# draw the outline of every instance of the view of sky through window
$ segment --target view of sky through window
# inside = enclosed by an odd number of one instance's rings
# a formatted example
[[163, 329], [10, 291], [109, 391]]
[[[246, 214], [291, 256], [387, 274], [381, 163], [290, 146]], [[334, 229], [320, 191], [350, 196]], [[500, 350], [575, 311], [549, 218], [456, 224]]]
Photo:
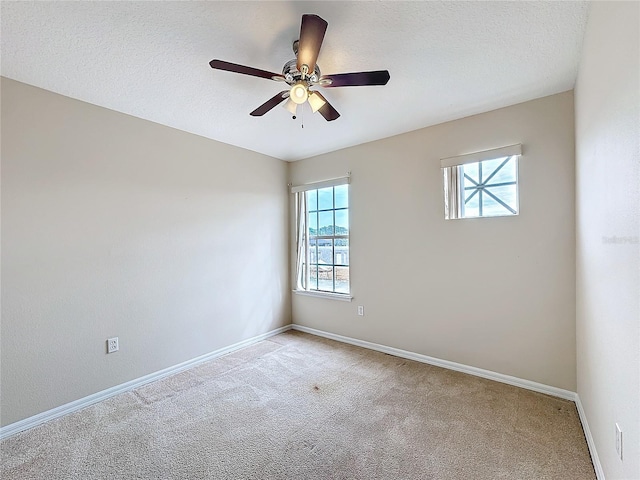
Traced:
[[517, 156], [509, 156], [460, 166], [463, 192], [462, 213], [462, 218], [513, 215], [518, 214], [517, 185]]

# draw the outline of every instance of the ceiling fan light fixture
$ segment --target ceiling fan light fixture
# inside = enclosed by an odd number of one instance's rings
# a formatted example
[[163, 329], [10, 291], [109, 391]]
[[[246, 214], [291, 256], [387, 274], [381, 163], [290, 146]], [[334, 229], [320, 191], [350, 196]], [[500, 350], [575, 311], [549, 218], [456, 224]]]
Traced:
[[297, 115], [297, 108], [298, 104], [294, 102], [293, 102], [291, 98], [289, 98], [285, 104], [281, 105], [293, 115]]
[[320, 95], [313, 91], [309, 93], [309, 97], [308, 100], [312, 110], [314, 114], [315, 113], [326, 104], [326, 102]]
[[306, 102], [309, 96], [309, 93], [305, 84], [301, 82], [297, 82], [291, 89], [290, 92], [290, 99], [297, 104], [302, 104]]

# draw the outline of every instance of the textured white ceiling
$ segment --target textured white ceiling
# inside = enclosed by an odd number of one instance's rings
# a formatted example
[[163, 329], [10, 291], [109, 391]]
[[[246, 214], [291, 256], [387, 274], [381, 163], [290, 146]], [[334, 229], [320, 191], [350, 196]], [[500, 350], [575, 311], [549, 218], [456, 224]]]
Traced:
[[[395, 2], [25, 2], [2, 1], [2, 75], [61, 94], [285, 160], [300, 159], [567, 90], [574, 86], [588, 6], [586, 2], [461, 2], [455, 1]], [[304, 130], [285, 109], [277, 107], [262, 117], [250, 117], [248, 113], [284, 88], [282, 83], [210, 69], [208, 62], [215, 58], [279, 73], [285, 62], [294, 57], [290, 44], [297, 38], [303, 13], [317, 13], [329, 23], [318, 62], [323, 74], [389, 69], [391, 78], [387, 86], [331, 88], [321, 92], [343, 116], [331, 123], [306, 109]]]

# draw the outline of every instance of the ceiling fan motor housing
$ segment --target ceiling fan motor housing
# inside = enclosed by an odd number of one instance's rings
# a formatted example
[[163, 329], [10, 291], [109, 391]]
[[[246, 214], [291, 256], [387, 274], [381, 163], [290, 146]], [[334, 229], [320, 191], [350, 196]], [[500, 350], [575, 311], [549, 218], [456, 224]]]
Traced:
[[319, 67], [316, 63], [313, 74], [307, 74], [303, 80], [303, 74], [298, 70], [297, 65], [297, 59], [289, 60], [283, 67], [282, 73], [285, 78], [286, 83], [292, 85], [300, 81], [306, 81], [309, 85], [313, 84], [318, 83], [321, 76], [321, 72]]

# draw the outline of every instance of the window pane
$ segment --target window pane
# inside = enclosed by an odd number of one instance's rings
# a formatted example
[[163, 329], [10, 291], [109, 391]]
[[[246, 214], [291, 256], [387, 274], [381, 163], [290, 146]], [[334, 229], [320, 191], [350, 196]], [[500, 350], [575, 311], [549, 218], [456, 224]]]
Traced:
[[335, 267], [335, 291], [339, 293], [349, 293], [349, 267]]
[[333, 211], [331, 210], [329, 211], [323, 211], [319, 212], [319, 226], [318, 235], [333, 235], [334, 231], [333, 224], [334, 221], [333, 216]]
[[335, 187], [335, 209], [342, 208], [348, 208], [348, 185], [341, 185]]
[[348, 235], [349, 231], [349, 221], [348, 210], [335, 210], [335, 235]]
[[337, 265], [349, 265], [349, 254], [348, 239], [335, 239], [334, 250], [334, 263]]
[[309, 233], [312, 237], [317, 235], [318, 226], [318, 215], [315, 211], [314, 213], [309, 213], [308, 216], [309, 224], [308, 229], [309, 227]]
[[473, 188], [477, 187], [477, 183], [475, 183], [470, 180], [465, 175], [464, 180], [464, 187], [466, 192], [471, 192], [471, 190], [466, 190], [469, 188]]
[[310, 268], [310, 284], [308, 288], [310, 289], [317, 290], [318, 288], [318, 275], [317, 266], [315, 265], [311, 265]]
[[[506, 186], [494, 187], [487, 187], [486, 190], [495, 196], [510, 207], [516, 212], [518, 211], [517, 206], [517, 185], [504, 185]], [[514, 213], [501, 205], [500, 213], [497, 213], [497, 215], [506, 215]], [[484, 197], [491, 197], [485, 193]]]
[[318, 250], [317, 241], [315, 238], [311, 238], [309, 242], [310, 257], [310, 263], [314, 264], [319, 262], [318, 261]]
[[333, 274], [334, 268], [332, 266], [318, 265], [318, 290], [332, 292], [334, 291], [334, 281]]
[[[512, 182], [516, 182], [516, 157], [514, 156], [492, 177], [488, 183], [490, 185], [498, 183]], [[491, 162], [492, 166], [495, 162], [495, 166], [491, 169], [491, 173], [507, 158], [500, 158], [502, 159], [492, 160], [485, 163]]]
[[321, 189], [317, 190], [318, 194], [318, 209], [320, 210], [333, 209], [333, 187], [328, 187]]
[[307, 195], [307, 207], [308, 211], [312, 211], [317, 210], [317, 190], [306, 191]]
[[479, 203], [480, 193], [474, 190], [470, 190], [465, 192], [465, 198], [467, 199], [475, 192], [476, 192], [470, 200], [466, 201], [463, 208], [464, 217], [475, 217], [479, 216]]
[[[476, 184], [480, 182], [478, 169], [479, 161], [478, 163], [468, 164], [462, 166], [463, 175], [469, 176]], [[465, 187], [472, 186], [475, 184], [469, 181], [469, 180], [465, 178]]]
[[318, 239], [318, 264], [333, 265], [333, 239]]
[[483, 216], [497, 216], [511, 213], [501, 205], [497, 202], [491, 196], [484, 193], [483, 196]]
[[484, 161], [479, 163], [482, 163], [483, 181], [487, 181], [486, 180], [489, 176], [495, 172], [495, 171], [506, 158], [507, 157], [501, 157], [503, 158], [498, 158]]

